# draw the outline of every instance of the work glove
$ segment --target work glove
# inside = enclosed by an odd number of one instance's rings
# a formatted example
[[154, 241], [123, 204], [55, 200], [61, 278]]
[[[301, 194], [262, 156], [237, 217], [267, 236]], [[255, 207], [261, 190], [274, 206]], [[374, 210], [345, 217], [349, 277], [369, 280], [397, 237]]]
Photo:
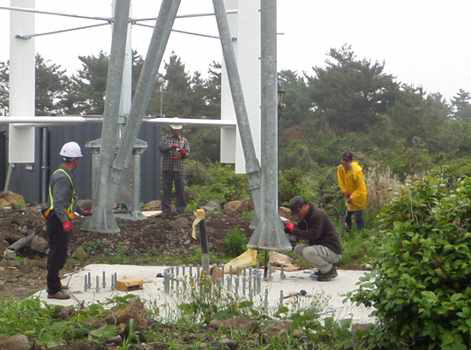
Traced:
[[284, 229], [285, 233], [291, 234], [293, 233], [295, 228], [295, 224], [293, 222], [289, 221], [285, 222], [284, 223]]
[[188, 153], [188, 152], [187, 150], [182, 148], [182, 149], [179, 150], [179, 152], [182, 158], [186, 157]]
[[73, 226], [72, 222], [68, 221], [64, 221], [63, 224], [63, 229], [65, 232], [69, 232], [73, 230]]
[[173, 144], [169, 146], [173, 149], [177, 149], [180, 147], [176, 144]]

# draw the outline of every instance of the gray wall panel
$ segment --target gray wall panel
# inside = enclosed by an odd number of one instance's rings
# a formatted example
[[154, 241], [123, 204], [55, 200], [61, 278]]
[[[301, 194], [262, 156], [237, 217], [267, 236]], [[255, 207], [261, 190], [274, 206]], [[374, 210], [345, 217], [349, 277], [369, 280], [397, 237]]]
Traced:
[[[61, 163], [59, 152], [63, 144], [70, 141], [76, 141], [82, 146], [84, 157], [80, 162], [80, 166], [74, 174], [75, 182], [80, 198], [91, 198], [91, 157], [90, 150], [84, 147], [86, 143], [101, 136], [101, 124], [80, 124], [72, 126], [60, 126], [48, 127], [48, 145], [47, 149], [48, 161], [48, 172], [49, 176]], [[151, 200], [160, 198], [160, 154], [158, 150], [160, 139], [160, 127], [157, 125], [152, 125], [144, 124], [138, 137], [147, 142], [149, 146], [142, 156], [141, 201], [146, 202]], [[32, 166], [17, 165], [12, 173], [11, 190], [22, 194], [29, 203], [39, 203], [41, 196], [40, 192], [41, 162], [41, 128], [37, 128], [36, 135], [36, 163]]]

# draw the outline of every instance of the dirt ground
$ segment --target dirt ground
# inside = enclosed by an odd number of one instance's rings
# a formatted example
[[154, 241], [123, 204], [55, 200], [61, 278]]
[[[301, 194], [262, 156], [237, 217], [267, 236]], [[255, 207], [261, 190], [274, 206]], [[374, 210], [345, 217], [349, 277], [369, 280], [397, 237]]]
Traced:
[[[172, 218], [151, 217], [141, 221], [131, 221], [117, 220], [122, 232], [118, 234], [102, 234], [80, 231], [77, 224], [71, 235], [71, 240], [69, 246], [69, 255], [74, 256], [77, 252], [86, 250], [87, 254], [80, 259], [80, 263], [68, 264], [63, 272], [69, 272], [95, 261], [97, 256], [124, 254], [129, 256], [152, 255], [156, 256], [155, 264], [159, 265], [158, 256], [162, 254], [169, 254], [183, 256], [190, 253], [199, 243], [192, 240], [190, 236], [193, 218], [191, 214], [183, 214]], [[39, 290], [45, 288], [47, 256], [25, 247], [19, 251], [16, 259], [2, 259], [4, 249], [10, 244], [20, 238], [34, 232], [39, 236], [46, 238], [45, 224], [35, 208], [29, 208], [22, 210], [0, 210], [0, 298], [11, 297], [21, 298], [30, 295]], [[208, 216], [206, 224], [211, 252], [222, 253], [225, 233], [238, 226], [248, 236], [250, 235], [249, 222], [238, 215], [213, 214]]]

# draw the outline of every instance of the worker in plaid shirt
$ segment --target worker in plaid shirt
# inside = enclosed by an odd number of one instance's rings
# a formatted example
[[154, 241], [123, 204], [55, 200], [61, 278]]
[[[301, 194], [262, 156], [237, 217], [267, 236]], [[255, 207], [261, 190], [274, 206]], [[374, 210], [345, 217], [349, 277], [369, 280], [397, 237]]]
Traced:
[[172, 133], [163, 137], [160, 144], [160, 148], [162, 163], [163, 187], [163, 197], [161, 207], [163, 214], [167, 215], [171, 214], [171, 195], [173, 183], [175, 183], [176, 205], [176, 209], [177, 213], [183, 213], [185, 209], [186, 205], [184, 197], [183, 160], [189, 155], [190, 147], [187, 139], [181, 135], [182, 125], [178, 124], [171, 124], [170, 126]]

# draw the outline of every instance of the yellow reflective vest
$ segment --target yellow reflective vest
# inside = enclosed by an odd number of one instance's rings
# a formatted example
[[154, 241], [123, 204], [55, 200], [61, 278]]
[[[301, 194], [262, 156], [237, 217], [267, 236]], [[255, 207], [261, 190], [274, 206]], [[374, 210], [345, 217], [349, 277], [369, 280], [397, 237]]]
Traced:
[[[73, 220], [77, 218], [77, 216], [74, 211], [76, 205], [77, 199], [77, 195], [73, 181], [71, 177], [68, 172], [61, 168], [55, 170], [52, 175], [54, 175], [58, 173], [62, 173], [68, 180], [72, 190], [72, 194], [69, 203], [68, 207], [64, 208], [64, 213], [68, 220]], [[50, 214], [55, 208], [55, 199], [53, 195], [51, 184], [49, 187], [49, 207], [41, 211], [43, 217], [46, 221]]]
[[346, 171], [342, 164], [337, 167], [337, 180], [339, 188], [342, 193], [347, 193], [351, 194], [351, 203], [347, 203], [347, 207], [349, 211], [357, 211], [362, 210], [367, 208], [368, 200], [368, 193], [367, 188], [361, 166], [355, 160], [352, 164], [351, 170]]

